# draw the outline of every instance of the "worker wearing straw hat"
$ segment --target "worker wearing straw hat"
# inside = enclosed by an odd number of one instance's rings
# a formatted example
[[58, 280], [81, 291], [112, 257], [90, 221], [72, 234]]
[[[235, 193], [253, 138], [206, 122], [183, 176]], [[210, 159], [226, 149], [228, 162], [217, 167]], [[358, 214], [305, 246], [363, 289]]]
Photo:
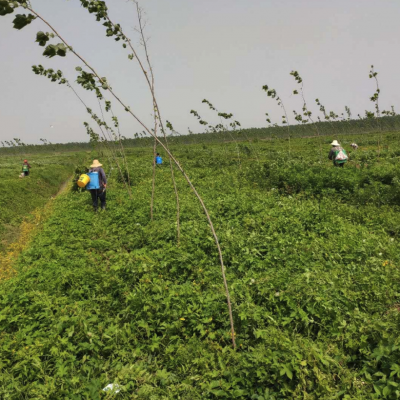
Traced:
[[329, 153], [328, 158], [333, 161], [334, 166], [341, 167], [343, 167], [346, 162], [348, 158], [346, 151], [342, 148], [337, 140], [334, 140], [331, 144], [332, 147]]
[[89, 172], [97, 172], [99, 176], [99, 181], [100, 189], [93, 189], [89, 190], [91, 194], [93, 203], [94, 211], [97, 211], [98, 207], [98, 201], [100, 198], [101, 205], [101, 209], [105, 211], [106, 205], [106, 193], [107, 181], [106, 176], [101, 164], [98, 160], [94, 160], [90, 168]]

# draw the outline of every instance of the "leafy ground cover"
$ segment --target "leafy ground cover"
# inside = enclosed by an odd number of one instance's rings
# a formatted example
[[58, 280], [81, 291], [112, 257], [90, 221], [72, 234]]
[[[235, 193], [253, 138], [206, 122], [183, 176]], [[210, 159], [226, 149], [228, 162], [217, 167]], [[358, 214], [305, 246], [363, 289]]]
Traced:
[[22, 221], [35, 209], [42, 206], [49, 200], [52, 195], [56, 194], [60, 186], [72, 175], [74, 167], [78, 159], [84, 156], [77, 153], [66, 153], [57, 155], [51, 154], [31, 155], [28, 160], [32, 168], [31, 175], [22, 179], [18, 177], [21, 172], [24, 155], [20, 154], [12, 156], [3, 156], [0, 161], [0, 251], [4, 251], [8, 244], [14, 241], [19, 232], [18, 228]]
[[[131, 149], [128, 153], [134, 197], [132, 201], [111, 173], [107, 211], [93, 214], [88, 193], [71, 192], [61, 195], [54, 201], [53, 212], [16, 265], [19, 274], [0, 286], [0, 333], [2, 341], [0, 352], [0, 396], [5, 399], [97, 399], [101, 398], [140, 399], [335, 399], [394, 399], [400, 397], [399, 328], [400, 321], [399, 254], [398, 151], [400, 147], [395, 135], [383, 135], [387, 148], [377, 153], [378, 135], [348, 138], [345, 146], [355, 139], [361, 147], [344, 169], [337, 169], [326, 159], [330, 142], [326, 139], [293, 140], [289, 157], [287, 140], [243, 144], [237, 157], [236, 143], [176, 147], [174, 151], [203, 195], [214, 220], [224, 254], [237, 334], [237, 350], [232, 349], [225, 297], [215, 247], [204, 216], [183, 180], [178, 179], [182, 210], [180, 247], [176, 245], [175, 201], [168, 166], [158, 168], [154, 221], [150, 222], [150, 210], [152, 149]], [[100, 390], [110, 383], [119, 383], [121, 391], [113, 396]], [[321, 144], [323, 148], [323, 164], [319, 164]]]

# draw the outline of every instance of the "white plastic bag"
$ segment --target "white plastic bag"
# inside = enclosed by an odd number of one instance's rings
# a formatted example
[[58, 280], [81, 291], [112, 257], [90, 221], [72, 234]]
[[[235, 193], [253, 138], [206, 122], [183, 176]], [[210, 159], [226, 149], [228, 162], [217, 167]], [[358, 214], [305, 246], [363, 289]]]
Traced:
[[110, 392], [114, 393], [115, 394], [119, 392], [120, 392], [121, 388], [118, 384], [108, 384], [104, 389], [103, 387], [103, 391]]
[[337, 161], [344, 161], [348, 159], [348, 156], [342, 151], [344, 150], [340, 150], [335, 159]]

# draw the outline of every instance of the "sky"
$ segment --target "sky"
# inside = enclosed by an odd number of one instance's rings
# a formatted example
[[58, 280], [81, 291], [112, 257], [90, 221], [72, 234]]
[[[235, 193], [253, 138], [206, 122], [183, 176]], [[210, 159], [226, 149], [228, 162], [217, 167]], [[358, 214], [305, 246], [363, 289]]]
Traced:
[[[400, 2], [396, 0], [174, 0], [141, 0], [140, 5], [145, 10], [146, 34], [155, 76], [156, 92], [163, 119], [169, 120], [180, 133], [199, 132], [203, 129], [189, 112], [194, 109], [207, 121], [214, 125], [219, 122], [215, 114], [202, 103], [203, 98], [211, 101], [219, 111], [230, 113], [246, 128], [267, 126], [265, 112], [269, 113], [273, 123], [280, 123], [282, 111], [261, 89], [264, 84], [276, 89], [287, 109], [290, 123], [294, 123], [292, 110], [301, 110], [301, 98], [292, 94], [297, 85], [289, 72], [296, 69], [303, 78], [305, 98], [314, 116], [320, 115], [314, 99], [319, 98], [326, 108], [340, 114], [348, 105], [355, 117], [367, 109], [373, 112], [373, 105], [369, 99], [375, 91], [375, 83], [368, 77], [371, 64], [375, 65], [381, 90], [380, 109], [389, 109], [392, 104], [400, 111], [400, 97], [398, 72], [400, 57], [398, 42], [400, 35]], [[70, 82], [76, 81], [75, 67], [83, 65], [71, 52], [64, 58], [48, 59], [42, 56], [43, 48], [35, 44], [36, 32], [49, 30], [39, 19], [19, 32], [11, 27], [15, 14], [0, 18], [0, 141], [19, 138], [26, 143], [40, 143], [40, 138], [56, 143], [89, 141], [83, 122], [92, 122], [85, 109], [69, 88], [53, 83], [31, 71], [31, 66], [41, 64], [47, 68], [61, 69]], [[31, 0], [33, 8], [54, 26], [65, 40], [108, 80], [116, 93], [148, 126], [152, 126], [152, 103], [148, 88], [136, 62], [128, 59], [129, 51], [105, 35], [104, 27], [75, 0]], [[128, 0], [108, 0], [110, 18], [115, 22], [119, 22], [140, 53], [142, 49], [136, 29], [138, 25], [134, 4]], [[142, 129], [135, 120], [113, 101], [113, 108], [121, 123], [121, 134], [129, 138]], [[95, 96], [74, 84], [75, 88], [90, 107], [100, 115], [100, 107]]]

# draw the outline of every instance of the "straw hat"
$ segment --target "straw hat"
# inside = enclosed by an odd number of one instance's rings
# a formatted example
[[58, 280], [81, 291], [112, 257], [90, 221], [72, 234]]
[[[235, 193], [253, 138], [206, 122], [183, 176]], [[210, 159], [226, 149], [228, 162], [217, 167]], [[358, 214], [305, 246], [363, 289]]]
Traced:
[[335, 140], [330, 144], [333, 146], [340, 146], [339, 142], [336, 140]]
[[89, 167], [93, 168], [100, 167], [103, 165], [97, 160], [93, 160], [93, 162], [91, 166]]

